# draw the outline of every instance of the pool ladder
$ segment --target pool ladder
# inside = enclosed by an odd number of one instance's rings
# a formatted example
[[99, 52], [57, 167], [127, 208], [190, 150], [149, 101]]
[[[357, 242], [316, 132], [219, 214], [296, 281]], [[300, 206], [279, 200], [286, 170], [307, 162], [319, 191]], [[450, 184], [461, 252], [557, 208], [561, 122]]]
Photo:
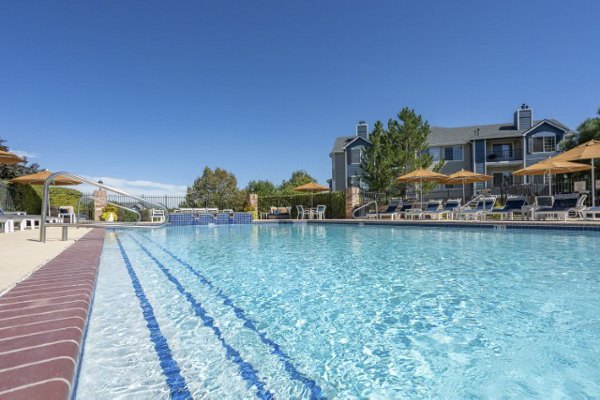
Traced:
[[[130, 228], [156, 228], [164, 226], [169, 223], [169, 212], [166, 206], [109, 186], [69, 172], [63, 171], [51, 174], [45, 181], [43, 190], [40, 226], [40, 241], [46, 243], [46, 230], [49, 225], [53, 227], [62, 227], [62, 240], [68, 240], [68, 227], [75, 227]], [[71, 223], [66, 223], [62, 222], [47, 224], [49, 204], [50, 206], [49, 193], [50, 186], [57, 176], [65, 176], [106, 190], [112, 192], [134, 199], [139, 203], [144, 205], [148, 208], [157, 209], [162, 209], [164, 214], [164, 219], [159, 223], [141, 221], [141, 214], [135, 209], [111, 202], [106, 203], [131, 212], [136, 214], [137, 222], [102, 222], [96, 221], [83, 223], [79, 222]], [[82, 196], [88, 199], [93, 196]]]
[[369, 206], [373, 204], [375, 204], [375, 208], [376, 210], [375, 215], [376, 213], [376, 218], [379, 218], [378, 213], [379, 209], [378, 208], [378, 204], [376, 200], [372, 200], [360, 206], [353, 211], [352, 216], [355, 219], [360, 217], [358, 215], [357, 217], [357, 212], [364, 209]]

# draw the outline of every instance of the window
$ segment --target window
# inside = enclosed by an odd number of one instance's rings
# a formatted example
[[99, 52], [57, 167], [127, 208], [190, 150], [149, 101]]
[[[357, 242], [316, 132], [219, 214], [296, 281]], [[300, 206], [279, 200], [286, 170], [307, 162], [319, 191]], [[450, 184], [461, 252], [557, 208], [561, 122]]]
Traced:
[[537, 134], [529, 138], [529, 153], [543, 153], [552, 152], [556, 151], [556, 135], [553, 133], [540, 133], [542, 134]]
[[436, 163], [440, 161], [441, 159], [441, 148], [439, 147], [431, 147], [427, 149], [428, 153], [428, 154], [432, 156], [433, 162]]
[[461, 146], [450, 146], [444, 148], [444, 159], [447, 161], [462, 161], [463, 159], [463, 147]]
[[351, 149], [348, 154], [348, 163], [351, 164], [360, 164], [361, 160], [361, 149], [359, 148], [357, 149]]

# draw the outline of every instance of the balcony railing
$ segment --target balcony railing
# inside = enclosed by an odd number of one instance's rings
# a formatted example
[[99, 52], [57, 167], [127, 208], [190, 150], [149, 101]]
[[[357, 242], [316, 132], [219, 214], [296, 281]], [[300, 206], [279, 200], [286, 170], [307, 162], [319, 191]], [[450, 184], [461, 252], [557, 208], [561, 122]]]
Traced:
[[522, 149], [514, 148], [516, 149], [504, 150], [500, 150], [492, 151], [487, 154], [487, 162], [513, 161], [523, 160], [523, 153]]

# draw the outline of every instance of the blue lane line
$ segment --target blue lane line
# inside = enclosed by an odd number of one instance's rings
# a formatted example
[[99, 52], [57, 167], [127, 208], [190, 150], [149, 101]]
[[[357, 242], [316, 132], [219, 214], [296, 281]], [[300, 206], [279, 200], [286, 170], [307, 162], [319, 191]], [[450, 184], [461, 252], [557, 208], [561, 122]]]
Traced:
[[151, 341], [153, 342], [155, 350], [159, 358], [160, 364], [168, 386], [170, 391], [170, 398], [180, 400], [187, 399], [191, 399], [192, 396], [187, 387], [186, 382], [177, 363], [173, 358], [167, 340], [162, 333], [152, 307], [145, 294], [137, 275], [134, 270], [127, 254], [117, 233], [117, 242], [128, 272], [137, 297], [150, 334]]
[[249, 387], [256, 386], [258, 397], [262, 399], [273, 399], [273, 395], [265, 388], [265, 384], [258, 377], [257, 372], [253, 365], [242, 358], [239, 352], [226, 342], [223, 337], [220, 329], [214, 325], [214, 319], [208, 314], [199, 301], [195, 299], [191, 293], [187, 291], [183, 285], [170, 273], [169, 269], [162, 264], [153, 254], [138, 241], [130, 235], [131, 239], [138, 244], [143, 251], [160, 269], [192, 306], [195, 313], [201, 320], [205, 326], [210, 328], [226, 350], [226, 357], [234, 361], [240, 368], [242, 378], [247, 382]]
[[[138, 235], [146, 239], [161, 249], [178, 262], [198, 278], [203, 284], [216, 291], [218, 297], [223, 300], [223, 304], [232, 308], [236, 316], [244, 322], [244, 326], [257, 334], [262, 342], [271, 348], [273, 354], [277, 355], [283, 364], [285, 369], [291, 378], [304, 384], [310, 391], [311, 394], [310, 399], [321, 399], [325, 398], [320, 387], [314, 380], [307, 377], [298, 370], [292, 362], [291, 357], [284, 352], [278, 344], [266, 336], [266, 334], [256, 328], [256, 324], [251, 318], [247, 317], [245, 311], [241, 308], [235, 305], [232, 300], [217, 287], [208, 279], [199, 273], [196, 269], [163, 246], [146, 236], [138, 233]], [[131, 238], [143, 247], [144, 246], [133, 237]]]

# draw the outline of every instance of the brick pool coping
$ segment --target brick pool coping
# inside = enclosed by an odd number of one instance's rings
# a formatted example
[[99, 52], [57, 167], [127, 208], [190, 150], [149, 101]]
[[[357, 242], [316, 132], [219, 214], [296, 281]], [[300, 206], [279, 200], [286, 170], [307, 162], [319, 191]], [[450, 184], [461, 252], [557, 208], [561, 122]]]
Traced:
[[96, 282], [100, 257], [104, 241], [104, 229], [94, 229], [0, 297], [0, 399], [67, 399], [71, 396]]

